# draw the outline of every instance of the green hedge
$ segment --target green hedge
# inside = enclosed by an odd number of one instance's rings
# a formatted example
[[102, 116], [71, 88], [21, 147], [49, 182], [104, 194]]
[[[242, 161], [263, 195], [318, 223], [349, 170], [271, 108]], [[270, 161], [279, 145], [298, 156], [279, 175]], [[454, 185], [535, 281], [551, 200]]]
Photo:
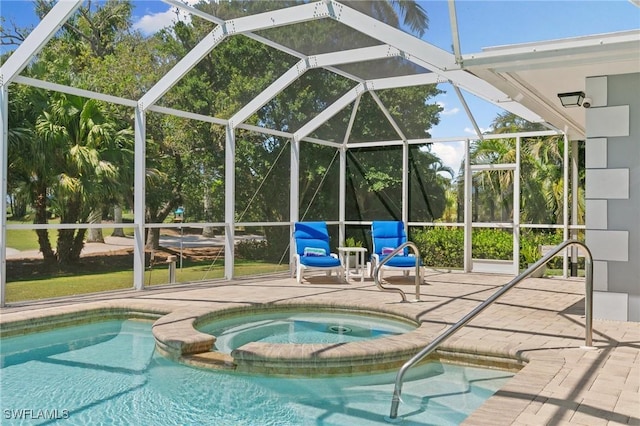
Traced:
[[[414, 230], [411, 234], [411, 239], [417, 246], [423, 258], [425, 265], [435, 267], [463, 268], [464, 232], [462, 228], [435, 227], [430, 229]], [[492, 259], [511, 259], [513, 250], [513, 238], [511, 230], [505, 230], [484, 228], [475, 229], [472, 234], [473, 258]], [[527, 229], [522, 231], [520, 241], [520, 267], [525, 268], [528, 264], [540, 258], [539, 245], [558, 245], [562, 240], [562, 233], [555, 231], [536, 231]]]

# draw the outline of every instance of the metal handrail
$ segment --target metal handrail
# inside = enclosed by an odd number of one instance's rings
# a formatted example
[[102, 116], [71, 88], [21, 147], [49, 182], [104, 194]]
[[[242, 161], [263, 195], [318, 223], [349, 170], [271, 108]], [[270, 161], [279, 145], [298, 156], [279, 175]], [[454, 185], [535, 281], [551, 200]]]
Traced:
[[381, 282], [379, 276], [382, 266], [388, 262], [392, 257], [399, 253], [407, 247], [411, 247], [413, 249], [416, 261], [415, 264], [416, 268], [415, 281], [415, 295], [416, 297], [414, 301], [420, 301], [420, 286], [421, 282], [420, 263], [420, 255], [419, 250], [415, 243], [408, 241], [403, 243], [386, 256], [378, 263], [376, 265], [373, 275], [374, 281], [376, 285], [380, 290], [385, 291], [396, 292], [400, 294], [402, 298], [402, 302], [407, 302], [407, 300], [405, 292], [399, 288], [384, 287]]
[[592, 254], [585, 244], [576, 240], [566, 240], [555, 247], [531, 266], [500, 289], [447, 330], [440, 335], [427, 346], [405, 363], [397, 373], [390, 414], [388, 420], [392, 421], [396, 419], [402, 390], [403, 378], [407, 370], [430, 354], [443, 342], [478, 315], [486, 308], [521, 281], [529, 276], [539, 268], [547, 263], [562, 250], [569, 246], [581, 246], [585, 251], [585, 347], [590, 348], [592, 344], [593, 278], [593, 269]]

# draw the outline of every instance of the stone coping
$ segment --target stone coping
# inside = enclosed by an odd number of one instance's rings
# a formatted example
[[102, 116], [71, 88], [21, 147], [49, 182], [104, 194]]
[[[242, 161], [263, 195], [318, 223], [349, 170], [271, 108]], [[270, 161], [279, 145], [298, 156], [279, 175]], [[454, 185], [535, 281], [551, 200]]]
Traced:
[[[418, 315], [402, 312], [397, 306], [383, 307], [365, 303], [353, 304], [284, 301], [280, 303], [259, 304], [239, 303], [229, 306], [214, 308], [210, 307], [182, 308], [171, 312], [161, 309], [142, 308], [136, 304], [111, 301], [99, 307], [75, 305], [54, 313], [43, 311], [8, 321], [0, 321], [0, 338], [50, 330], [56, 328], [114, 319], [141, 319], [154, 321], [152, 331], [159, 353], [175, 361], [202, 368], [233, 370], [244, 373], [295, 376], [299, 377], [359, 374], [396, 370], [424, 347], [424, 343], [432, 340], [445, 330], [446, 326], [440, 321], [424, 321]], [[199, 331], [197, 327], [208, 322], [258, 313], [302, 311], [339, 312], [353, 314], [359, 313], [407, 322], [416, 326], [415, 330], [397, 335], [368, 340], [336, 344], [276, 344], [251, 341], [227, 355], [213, 350], [216, 337]], [[518, 353], [507, 351], [489, 351], [477, 347], [443, 346], [423, 361], [437, 360], [505, 369], [513, 371], [520, 369], [526, 362]]]
[[8, 321], [0, 321], [0, 338], [3, 338], [47, 331], [58, 328], [116, 319], [137, 319], [154, 321], [161, 317], [165, 312], [156, 310], [140, 309], [133, 308], [122, 305], [66, 310], [60, 313], [40, 313], [40, 315], [29, 316], [22, 319], [15, 319]]

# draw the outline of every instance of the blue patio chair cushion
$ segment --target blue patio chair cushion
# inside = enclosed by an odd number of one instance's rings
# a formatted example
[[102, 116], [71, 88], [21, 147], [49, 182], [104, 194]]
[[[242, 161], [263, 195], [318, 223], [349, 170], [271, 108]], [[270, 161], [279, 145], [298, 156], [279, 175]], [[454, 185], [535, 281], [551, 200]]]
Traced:
[[[402, 221], [374, 221], [372, 224], [372, 234], [374, 253], [382, 257], [382, 250], [385, 248], [396, 248], [407, 241], [407, 237], [404, 229], [404, 225]], [[402, 254], [406, 256], [409, 250], [405, 248]]]
[[[415, 267], [416, 257], [414, 256], [402, 256], [396, 255], [387, 262], [384, 266], [405, 268], [408, 267]], [[380, 259], [381, 260], [388, 256], [381, 256]], [[421, 262], [418, 263], [421, 265]]]
[[310, 267], [317, 267], [324, 268], [335, 267], [340, 266], [340, 260], [332, 256], [300, 256], [300, 262], [304, 265]]
[[[304, 266], [327, 268], [340, 266], [340, 261], [337, 257], [330, 256], [329, 236], [326, 223], [324, 222], [299, 222], [294, 224], [294, 238], [296, 242], [296, 252], [300, 257], [300, 261]], [[305, 255], [305, 251], [310, 252], [317, 252], [321, 249], [327, 254], [323, 256], [311, 255]]]

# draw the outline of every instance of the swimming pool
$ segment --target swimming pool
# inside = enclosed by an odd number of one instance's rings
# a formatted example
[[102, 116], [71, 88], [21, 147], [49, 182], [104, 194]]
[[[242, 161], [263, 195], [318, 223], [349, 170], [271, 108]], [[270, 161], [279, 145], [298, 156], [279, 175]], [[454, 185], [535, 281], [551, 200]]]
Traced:
[[[186, 424], [244, 425], [343, 425], [347, 424], [382, 425], [389, 409], [395, 373], [326, 378], [283, 378], [249, 375], [192, 368], [166, 359], [156, 353], [150, 322], [128, 321], [109, 321], [65, 328], [47, 332], [3, 339], [0, 346], [2, 379], [0, 389], [3, 424], [68, 424], [163, 425]], [[421, 424], [457, 425], [507, 381], [513, 373], [436, 363], [431, 363], [412, 371], [404, 385], [400, 415], [405, 425]]]

